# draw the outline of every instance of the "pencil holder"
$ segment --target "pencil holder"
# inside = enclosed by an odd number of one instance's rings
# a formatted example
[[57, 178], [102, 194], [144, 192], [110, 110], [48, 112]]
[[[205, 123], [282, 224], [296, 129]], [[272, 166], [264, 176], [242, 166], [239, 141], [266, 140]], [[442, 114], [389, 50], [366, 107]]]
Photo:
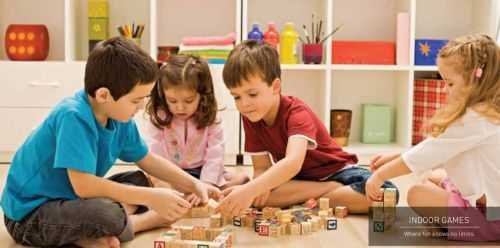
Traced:
[[323, 55], [323, 45], [321, 44], [303, 44], [303, 63], [306, 64], [320, 64], [322, 63]]
[[331, 112], [330, 128], [331, 136], [339, 146], [347, 146], [350, 133], [351, 122], [352, 116], [352, 111], [350, 110], [336, 109], [332, 109]]

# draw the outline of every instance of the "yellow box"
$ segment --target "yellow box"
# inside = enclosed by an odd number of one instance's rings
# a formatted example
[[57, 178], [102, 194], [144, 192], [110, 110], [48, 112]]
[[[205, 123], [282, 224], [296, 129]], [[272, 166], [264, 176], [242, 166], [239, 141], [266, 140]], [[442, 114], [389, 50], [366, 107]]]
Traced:
[[108, 1], [106, 0], [89, 0], [88, 3], [88, 17], [100, 17], [100, 18], [109, 16], [108, 7]]

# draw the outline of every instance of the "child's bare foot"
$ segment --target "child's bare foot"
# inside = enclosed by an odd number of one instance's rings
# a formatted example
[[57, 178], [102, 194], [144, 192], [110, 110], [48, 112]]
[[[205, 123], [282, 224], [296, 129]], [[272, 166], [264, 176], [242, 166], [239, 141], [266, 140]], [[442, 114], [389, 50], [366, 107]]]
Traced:
[[110, 236], [112, 237], [104, 237], [97, 239], [88, 239], [77, 241], [75, 244], [84, 248], [119, 248], [120, 246], [120, 242], [118, 238], [114, 236]]

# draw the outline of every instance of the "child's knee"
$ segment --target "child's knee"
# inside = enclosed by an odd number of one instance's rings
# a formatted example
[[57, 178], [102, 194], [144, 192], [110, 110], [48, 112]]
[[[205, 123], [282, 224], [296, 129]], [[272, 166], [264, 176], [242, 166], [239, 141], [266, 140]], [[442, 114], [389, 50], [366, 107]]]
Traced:
[[99, 233], [103, 233], [109, 235], [117, 236], [121, 234], [126, 228], [128, 223], [128, 219], [127, 214], [125, 210], [120, 204], [109, 199], [103, 198], [93, 198], [86, 201], [81, 210], [87, 220], [93, 222], [96, 227], [102, 228], [102, 230], [95, 230]]
[[424, 197], [423, 193], [425, 190], [425, 184], [417, 184], [410, 187], [407, 194], [407, 202], [409, 206], [416, 206], [420, 205], [418, 203], [419, 199], [423, 199], [421, 198]]

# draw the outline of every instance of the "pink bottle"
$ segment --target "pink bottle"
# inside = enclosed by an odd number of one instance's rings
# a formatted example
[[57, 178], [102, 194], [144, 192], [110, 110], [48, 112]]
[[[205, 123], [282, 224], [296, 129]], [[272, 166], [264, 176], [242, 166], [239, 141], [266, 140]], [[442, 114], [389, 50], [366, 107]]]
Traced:
[[276, 24], [272, 22], [269, 22], [268, 25], [267, 30], [264, 34], [264, 42], [272, 46], [276, 49], [278, 49], [279, 42], [280, 40], [279, 33], [276, 27]]

